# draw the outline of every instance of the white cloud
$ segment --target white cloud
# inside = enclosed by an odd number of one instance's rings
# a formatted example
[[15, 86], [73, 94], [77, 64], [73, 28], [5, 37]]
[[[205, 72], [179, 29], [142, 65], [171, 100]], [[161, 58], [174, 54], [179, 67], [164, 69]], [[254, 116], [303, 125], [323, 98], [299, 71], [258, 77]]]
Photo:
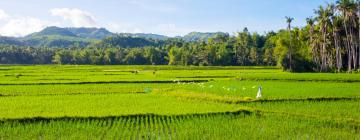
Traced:
[[31, 17], [27, 17], [17, 16], [7, 14], [4, 10], [0, 9], [0, 22], [1, 20], [0, 29], [0, 35], [5, 36], [10, 36], [19, 37], [27, 35], [34, 32], [37, 32], [48, 26], [55, 26], [60, 25], [57, 23], [48, 21], [35, 18]]
[[4, 36], [13, 36], [18, 37], [27, 35], [34, 32], [37, 32], [48, 26], [56, 26], [59, 24], [48, 21], [41, 20], [36, 18], [28, 17], [20, 17], [18, 18], [12, 18], [8, 20], [7, 21], [4, 25], [0, 27], [0, 34]]
[[9, 18], [9, 15], [7, 13], [6, 14], [4, 10], [0, 9], [0, 20], [3, 20]]
[[98, 27], [98, 25], [94, 17], [88, 12], [77, 9], [61, 8], [54, 8], [56, 9], [51, 9], [50, 11], [53, 16], [59, 16], [63, 18], [64, 20], [69, 21], [72, 23], [72, 26], [77, 27]]
[[61, 8], [51, 9], [50, 11], [52, 15], [57, 16], [61, 16], [64, 20], [51, 21], [47, 20], [40, 19], [32, 17], [27, 17], [19, 15], [14, 15], [8, 14], [4, 11], [0, 9], [0, 35], [5, 36], [10, 36], [19, 37], [27, 35], [31, 33], [37, 32], [49, 26], [70, 27], [104, 27], [113, 32], [124, 33], [141, 33], [145, 32], [149, 33], [162, 34], [170, 36], [184, 35], [194, 30], [192, 29], [179, 27], [174, 24], [163, 24], [155, 25], [151, 28], [147, 28], [147, 26], [143, 26], [131, 23], [119, 22], [97, 23], [95, 19], [92, 15], [93, 14], [77, 9]]

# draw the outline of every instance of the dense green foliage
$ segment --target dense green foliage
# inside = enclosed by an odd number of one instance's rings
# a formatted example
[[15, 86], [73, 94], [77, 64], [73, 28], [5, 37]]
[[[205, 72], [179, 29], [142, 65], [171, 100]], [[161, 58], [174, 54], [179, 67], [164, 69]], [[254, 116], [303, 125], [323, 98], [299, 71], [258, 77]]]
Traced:
[[[205, 42], [186, 42], [181, 39], [176, 39], [158, 40], [125, 36], [118, 36], [108, 37], [99, 42], [93, 43], [87, 47], [82, 47], [81, 41], [69, 48], [29, 47], [24, 47], [4, 46], [0, 47], [0, 63], [5, 64], [89, 64], [118, 64], [141, 65], [162, 65], [166, 64], [173, 65], [239, 65], [243, 66], [254, 65], [275, 65], [275, 57], [273, 53], [274, 45], [266, 41], [267, 38], [270, 38], [275, 35], [273, 33], [263, 36], [255, 33], [251, 35], [246, 28], [244, 31], [233, 37], [225, 34], [221, 34], [209, 39]], [[39, 41], [46, 40], [52, 36], [46, 36], [45, 38], [41, 37]]]
[[170, 37], [162, 35], [155, 34], [141, 33], [120, 33], [117, 35], [122, 36], [128, 36], [136, 38], [141, 38], [150, 39], [161, 40], [165, 40], [170, 38]]
[[[57, 46], [62, 48], [65, 47], [74, 46], [83, 47], [96, 42], [96, 40], [94, 39], [80, 38], [72, 36], [53, 35], [41, 35], [43, 36], [38, 35], [40, 36], [35, 36], [28, 38], [22, 39], [25, 41], [24, 43], [29, 46], [45, 46], [49, 48], [55, 47]], [[35, 48], [36, 50], [36, 47]]]
[[190, 42], [201, 42], [206, 41], [204, 42], [208, 41], [209, 38], [212, 38], [216, 36], [229, 36], [227, 35], [229, 34], [220, 32], [210, 33], [206, 33], [196, 32], [192, 32], [188, 34], [181, 38], [184, 40]]
[[162, 46], [164, 43], [164, 42], [160, 40], [148, 39], [139, 37], [123, 36], [120, 35], [116, 36], [108, 37], [104, 39], [98, 44], [96, 45], [103, 47], [122, 47], [126, 48], [139, 47], [151, 46], [156, 47]]
[[[151, 46], [154, 40], [162, 41], [168, 39], [172, 38], [170, 37], [162, 35], [146, 33], [113, 33], [104, 28], [87, 28], [83, 27], [75, 28], [63, 28], [52, 26], [46, 28], [41, 31], [30, 34], [24, 37], [14, 38], [16, 37], [6, 37], [0, 36], [0, 44], [3, 45], [26, 46], [37, 47], [69, 47], [76, 46], [85, 47], [94, 42], [102, 40], [108, 37], [114, 37], [118, 39], [123, 40], [120, 46], [123, 47], [129, 46], [132, 47], [140, 47], [142, 46], [130, 41], [126, 42], [127, 39], [132, 40], [136, 39], [146, 41], [150, 43], [145, 46]], [[172, 39], [182, 39], [188, 42], [206, 41], [210, 38], [214, 37], [218, 35], [226, 35], [226, 33], [219, 32], [215, 33], [207, 33], [193, 32], [182, 37], [178, 36], [173, 38]], [[118, 36], [123, 37], [122, 39]]]
[[281, 55], [278, 55], [283, 59], [278, 59], [278, 63], [280, 63], [287, 69], [291, 71], [300, 71], [309, 70], [322, 72], [335, 71], [340, 72], [345, 70], [349, 72], [356, 70], [360, 67], [360, 48], [359, 44], [360, 40], [360, 4], [358, 0], [337, 0], [335, 4], [331, 3], [324, 6], [319, 6], [319, 8], [315, 9], [315, 17], [307, 18], [307, 25], [302, 28], [292, 28], [291, 24], [294, 19], [287, 17], [288, 29], [280, 31], [279, 30], [276, 48]]

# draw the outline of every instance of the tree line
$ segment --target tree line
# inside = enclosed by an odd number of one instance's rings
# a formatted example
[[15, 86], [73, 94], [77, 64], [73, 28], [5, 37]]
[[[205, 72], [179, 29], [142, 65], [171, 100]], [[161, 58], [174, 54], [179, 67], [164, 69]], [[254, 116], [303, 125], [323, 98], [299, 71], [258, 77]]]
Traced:
[[[271, 66], [276, 65], [275, 58], [273, 55], [274, 46], [271, 42], [267, 42], [267, 39], [277, 34], [272, 32], [265, 35], [260, 35], [256, 33], [250, 33], [246, 27], [244, 31], [240, 32], [235, 36], [230, 36], [227, 34], [218, 35], [205, 41], [197, 42], [187, 42], [181, 39], [170, 39], [163, 41], [159, 41], [154, 45], [146, 46], [147, 39], [138, 39], [131, 37], [123, 37], [117, 36], [107, 38], [100, 42], [89, 45], [85, 47], [74, 46], [65, 48], [63, 47], [29, 47], [9, 46], [3, 45], [0, 49], [0, 63], [3, 64], [85, 64], [112, 65], [185, 65], [208, 66], [215, 66], [238, 65], [244, 66], [259, 65], [267, 65]], [[142, 47], [123, 46], [129, 42], [134, 42]], [[141, 42], [135, 42], [141, 40]]]
[[286, 60], [283, 64], [285, 68], [291, 71], [296, 71], [296, 68], [299, 67], [298, 62], [301, 59], [309, 64], [312, 71], [324, 72], [335, 71], [339, 72], [344, 71], [350, 72], [359, 69], [360, 65], [360, 0], [339, 0], [335, 3], [331, 3], [320, 7], [314, 11], [315, 16], [306, 19], [307, 23], [306, 27], [300, 29], [298, 28], [291, 28], [291, 24], [294, 19], [286, 16], [286, 21], [288, 25], [287, 33], [288, 39], [278, 46], [285, 45], [286, 47]]

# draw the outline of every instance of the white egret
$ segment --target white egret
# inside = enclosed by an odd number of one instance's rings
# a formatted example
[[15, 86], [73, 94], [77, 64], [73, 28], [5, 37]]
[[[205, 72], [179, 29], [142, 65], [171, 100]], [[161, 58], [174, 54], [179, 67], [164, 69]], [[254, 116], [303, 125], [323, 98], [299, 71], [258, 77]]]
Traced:
[[262, 86], [259, 86], [257, 94], [256, 99], [258, 99], [262, 98]]

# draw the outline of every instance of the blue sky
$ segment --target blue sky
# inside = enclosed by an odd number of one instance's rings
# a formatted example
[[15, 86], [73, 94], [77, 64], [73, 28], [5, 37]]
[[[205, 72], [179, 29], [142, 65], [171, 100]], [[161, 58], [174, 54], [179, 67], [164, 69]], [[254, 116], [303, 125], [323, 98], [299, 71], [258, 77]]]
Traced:
[[286, 27], [284, 16], [290, 16], [295, 18], [294, 26], [303, 26], [306, 18], [314, 15], [314, 9], [329, 2], [333, 2], [336, 0], [1, 0], [0, 5], [0, 35], [9, 36], [23, 36], [30, 33], [38, 31], [48, 26], [73, 27], [103, 27], [115, 32], [125, 32], [136, 33], [140, 32], [161, 34], [171, 36], [183, 35], [192, 31], [209, 32], [221, 31], [232, 33], [240, 31], [247, 26], [251, 32], [263, 33], [267, 31], [276, 30]]

